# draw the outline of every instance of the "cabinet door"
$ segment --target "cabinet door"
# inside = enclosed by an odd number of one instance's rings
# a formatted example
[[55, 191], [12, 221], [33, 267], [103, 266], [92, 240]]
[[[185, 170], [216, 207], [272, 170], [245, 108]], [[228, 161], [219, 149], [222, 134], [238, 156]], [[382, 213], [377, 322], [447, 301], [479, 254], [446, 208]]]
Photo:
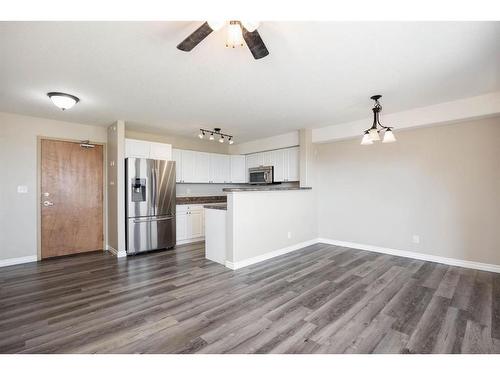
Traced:
[[190, 239], [204, 236], [203, 227], [203, 211], [191, 211], [191, 212], [187, 214], [188, 218], [187, 233], [188, 239]]
[[209, 180], [213, 183], [229, 183], [230, 179], [230, 158], [228, 155], [218, 154], [210, 154], [210, 176]]
[[151, 142], [150, 145], [150, 157], [151, 159], [162, 160], [172, 160], [172, 149], [170, 144]]
[[231, 177], [230, 179], [231, 183], [244, 183], [247, 181], [248, 173], [247, 173], [245, 157], [244, 155], [232, 155], [230, 158], [231, 163], [230, 168], [230, 173]]
[[262, 155], [262, 165], [265, 166], [269, 166], [273, 165], [273, 152], [271, 151], [267, 151], [269, 152], [263, 152]]
[[286, 158], [287, 172], [285, 176], [285, 181], [299, 181], [299, 147], [294, 147], [292, 148], [286, 149]]
[[188, 237], [187, 227], [188, 228], [187, 222], [188, 214], [185, 212], [178, 213], [176, 215], [176, 241], [179, 241], [186, 240]]
[[146, 158], [150, 158], [150, 142], [132, 139], [125, 139], [125, 157]]
[[174, 162], [175, 160], [176, 166], [176, 182], [182, 182], [182, 154], [181, 150], [177, 149], [173, 149], [172, 152], [172, 158]]
[[251, 154], [246, 156], [247, 166], [247, 168], [251, 168], [258, 167], [262, 165], [263, 165], [263, 154], [261, 153], [257, 153], [255, 154]]
[[181, 150], [182, 157], [181, 170], [182, 178], [181, 182], [188, 183], [196, 182], [195, 156], [195, 152], [187, 150]]
[[281, 182], [285, 181], [285, 154], [286, 150], [274, 150], [276, 151], [272, 151], [272, 164], [274, 168], [274, 181], [277, 182]]
[[195, 152], [195, 178], [190, 182], [203, 183], [208, 183], [210, 179], [210, 154], [202, 152]]

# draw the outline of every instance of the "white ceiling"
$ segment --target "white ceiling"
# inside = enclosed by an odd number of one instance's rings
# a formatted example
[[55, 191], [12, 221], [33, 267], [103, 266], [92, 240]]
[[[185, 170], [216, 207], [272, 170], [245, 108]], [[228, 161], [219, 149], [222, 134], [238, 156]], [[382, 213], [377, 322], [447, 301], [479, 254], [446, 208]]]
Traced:
[[[383, 94], [382, 103], [386, 113], [395, 112], [500, 90], [500, 22], [391, 22], [381, 23], [353, 22], [262, 22], [259, 31], [270, 52], [269, 56], [255, 61], [247, 48], [225, 49], [224, 31], [213, 33], [190, 53], [178, 51], [175, 46], [202, 23], [195, 22], [0, 22], [0, 111], [106, 126], [117, 119], [124, 119], [132, 129], [193, 136], [199, 127], [222, 127], [224, 132], [234, 134], [239, 142], [283, 133], [306, 127], [313, 128], [365, 118], [370, 115], [371, 103], [369, 96], [378, 93]], [[82, 101], [70, 111], [62, 112], [54, 107], [45, 95], [48, 91], [63, 91], [79, 96]]]

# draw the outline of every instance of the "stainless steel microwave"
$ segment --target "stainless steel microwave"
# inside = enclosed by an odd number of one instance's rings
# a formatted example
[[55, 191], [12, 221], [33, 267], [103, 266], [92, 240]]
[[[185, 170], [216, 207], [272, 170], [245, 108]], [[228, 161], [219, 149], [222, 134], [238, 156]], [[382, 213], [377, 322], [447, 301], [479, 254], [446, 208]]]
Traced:
[[261, 167], [249, 168], [249, 184], [270, 184], [274, 183], [274, 171], [273, 166], [259, 166]]

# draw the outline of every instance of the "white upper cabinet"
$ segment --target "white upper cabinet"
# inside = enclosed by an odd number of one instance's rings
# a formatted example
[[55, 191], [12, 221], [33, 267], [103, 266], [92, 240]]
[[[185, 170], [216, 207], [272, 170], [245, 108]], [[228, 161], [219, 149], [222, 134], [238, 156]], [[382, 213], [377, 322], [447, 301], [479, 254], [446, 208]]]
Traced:
[[181, 182], [196, 182], [196, 167], [195, 152], [187, 150], [181, 150], [181, 163], [180, 167], [181, 171]]
[[210, 154], [210, 183], [231, 183], [230, 170], [231, 172], [230, 156], [221, 154]]
[[125, 157], [147, 158], [151, 159], [164, 160], [172, 160], [172, 149], [170, 144], [161, 143], [153, 142], [131, 139], [125, 139]]
[[289, 148], [250, 154], [246, 156], [246, 161], [247, 169], [260, 166], [268, 166], [272, 165], [274, 168], [274, 182], [284, 182], [299, 181], [299, 147], [292, 147]]
[[199, 152], [189, 151], [194, 153], [195, 157], [195, 177], [190, 180], [185, 179], [187, 183], [187, 181], [198, 183], [210, 183], [210, 160], [211, 154], [203, 152]]
[[250, 168], [258, 167], [262, 165], [263, 165], [263, 154], [261, 153], [257, 153], [255, 154], [251, 154], [246, 157], [247, 170]]
[[230, 172], [231, 177], [230, 179], [231, 183], [247, 183], [248, 175], [246, 167], [246, 159], [244, 155], [231, 155], [230, 158]]
[[200, 152], [187, 150], [173, 149], [173, 160], [176, 161], [176, 181], [182, 183], [245, 183], [246, 177], [245, 156], [241, 155], [230, 155]]
[[172, 152], [172, 157], [173, 159], [176, 163], [176, 182], [182, 182], [182, 167], [181, 169], [182, 163], [182, 150], [177, 149], [173, 149]]
[[285, 158], [286, 162], [285, 163], [287, 170], [286, 181], [299, 181], [300, 177], [299, 172], [299, 165], [300, 161], [299, 160], [300, 156], [298, 147], [292, 147], [294, 148], [285, 149], [286, 153], [285, 154]]
[[150, 142], [150, 159], [163, 160], [172, 160], [172, 148], [170, 144], [169, 144]]
[[150, 146], [149, 142], [132, 139], [125, 139], [125, 157], [148, 158], [149, 158], [150, 154]]
[[281, 150], [274, 150], [276, 151], [272, 151], [272, 164], [274, 168], [274, 181], [277, 182], [281, 182], [285, 181], [285, 175], [287, 174], [285, 171], [285, 153]]

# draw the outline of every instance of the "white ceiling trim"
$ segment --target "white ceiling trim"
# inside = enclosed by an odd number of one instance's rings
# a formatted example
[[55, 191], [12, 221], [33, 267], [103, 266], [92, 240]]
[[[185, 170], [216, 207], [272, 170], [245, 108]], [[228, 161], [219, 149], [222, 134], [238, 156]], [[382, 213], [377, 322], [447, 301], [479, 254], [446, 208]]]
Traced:
[[[413, 109], [390, 114], [381, 113], [381, 121], [383, 125], [394, 127], [396, 131], [411, 128], [429, 126], [467, 120], [500, 115], [500, 91], [482, 95]], [[312, 130], [312, 143], [322, 143], [335, 141], [357, 137], [361, 137], [363, 131], [370, 127], [374, 118], [371, 116], [361, 120], [344, 123], [318, 128]], [[371, 111], [371, 107], [367, 107], [367, 114]], [[382, 102], [382, 105], [388, 106], [391, 104]]]

